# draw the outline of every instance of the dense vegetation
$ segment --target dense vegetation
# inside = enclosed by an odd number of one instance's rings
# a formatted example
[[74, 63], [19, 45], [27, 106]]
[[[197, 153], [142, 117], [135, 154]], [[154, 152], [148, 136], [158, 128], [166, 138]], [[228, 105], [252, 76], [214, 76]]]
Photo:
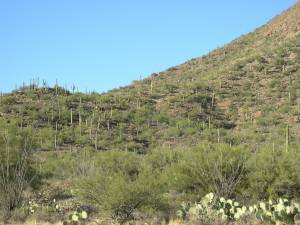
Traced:
[[86, 213], [96, 218], [110, 218], [121, 223], [134, 219], [144, 221], [155, 216], [158, 221], [175, 218], [181, 202], [200, 201], [205, 194], [213, 191], [218, 197], [233, 198], [244, 204], [253, 204], [260, 200], [276, 199], [281, 197], [296, 200], [300, 198], [300, 62], [300, 36], [298, 23], [300, 19], [300, 3], [287, 12], [255, 31], [201, 58], [193, 59], [183, 64], [136, 82], [129, 86], [101, 94], [76, 92], [76, 87], [69, 89], [58, 86], [49, 87], [45, 81], [34, 80], [10, 93], [0, 95], [0, 200], [1, 214], [6, 222], [11, 218], [23, 221], [29, 216], [48, 221], [64, 220], [74, 210], [81, 211], [72, 215], [77, 219]]

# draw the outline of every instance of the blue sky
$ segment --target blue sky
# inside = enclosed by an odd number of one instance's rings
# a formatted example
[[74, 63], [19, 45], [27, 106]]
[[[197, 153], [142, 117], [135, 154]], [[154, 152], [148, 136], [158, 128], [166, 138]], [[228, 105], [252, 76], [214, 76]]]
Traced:
[[204, 1], [194, 0], [32, 0], [0, 0], [0, 91], [7, 92], [24, 82], [29, 83], [31, 78], [46, 79], [52, 86], [57, 78], [60, 85], [70, 87], [73, 83], [82, 91], [94, 91], [101, 92], [129, 84], [134, 80], [145, 77], [154, 72], [158, 72], [185, 61], [202, 55], [229, 42], [234, 38], [252, 31], [295, 3], [296, 0], [210, 0]]

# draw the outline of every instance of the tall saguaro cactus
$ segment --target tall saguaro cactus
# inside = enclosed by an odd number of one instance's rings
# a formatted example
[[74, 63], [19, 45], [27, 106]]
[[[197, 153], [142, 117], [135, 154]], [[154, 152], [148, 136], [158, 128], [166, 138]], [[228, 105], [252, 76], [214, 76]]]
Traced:
[[285, 143], [286, 141], [286, 152], [288, 152], [289, 144], [289, 140], [290, 142], [289, 138], [290, 134], [288, 133], [290, 133], [289, 126], [288, 124], [286, 127], [286, 136], [285, 134], [286, 138], [285, 136], [286, 140]]
[[78, 120], [79, 129], [80, 135], [81, 137], [82, 133], [82, 119], [81, 115], [82, 105], [82, 99], [80, 96], [79, 105]]
[[58, 81], [56, 80], [55, 89], [55, 93], [57, 97], [58, 94]]
[[113, 114], [113, 107], [111, 105], [110, 113], [110, 117], [112, 120]]
[[56, 120], [55, 131], [54, 144], [54, 148], [57, 149], [57, 136], [58, 124]]
[[95, 137], [95, 150], [98, 150], [98, 131], [96, 128]]
[[215, 99], [215, 94], [213, 90], [212, 96], [211, 105], [212, 109], [214, 107]]
[[150, 87], [150, 94], [153, 94], [153, 80], [151, 80]]
[[92, 135], [93, 125], [93, 118], [91, 118], [90, 121], [90, 126], [89, 133], [90, 139], [92, 139]]
[[70, 122], [72, 126], [73, 123], [73, 110], [71, 108], [70, 117]]
[[107, 130], [110, 130], [110, 120], [107, 120]]

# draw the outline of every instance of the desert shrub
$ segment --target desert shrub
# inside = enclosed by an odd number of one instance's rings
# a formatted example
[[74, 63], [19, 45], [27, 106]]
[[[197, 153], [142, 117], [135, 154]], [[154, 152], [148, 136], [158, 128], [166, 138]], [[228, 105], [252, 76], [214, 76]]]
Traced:
[[121, 174], [122, 174], [126, 177], [130, 177], [133, 179], [138, 175], [141, 169], [142, 157], [134, 153], [130, 152], [116, 151], [111, 151], [109, 152], [104, 152], [100, 154], [97, 155], [96, 160], [97, 170], [94, 171], [97, 173], [104, 173], [108, 175]]
[[159, 180], [160, 174], [157, 172], [150, 171], [145, 168], [140, 172], [138, 176], [134, 179], [121, 173], [116, 173], [108, 176], [100, 172], [92, 176], [87, 177], [77, 182], [75, 186], [76, 194], [82, 198], [85, 201], [98, 207], [101, 211], [110, 215], [114, 219], [122, 224], [127, 221], [133, 219], [134, 212], [148, 210], [162, 210], [165, 208], [164, 203], [165, 184]]
[[147, 213], [159, 211], [173, 215], [174, 211], [182, 201], [200, 200], [203, 195], [208, 192], [214, 192], [218, 196], [224, 196], [237, 199], [243, 203], [248, 202], [255, 202], [260, 199], [277, 198], [277, 196], [284, 196], [290, 198], [299, 198], [299, 151], [291, 147], [289, 152], [262, 148], [254, 153], [244, 146], [234, 146], [219, 144], [204, 144], [193, 148], [157, 149], [148, 152], [144, 155], [140, 155], [133, 152], [114, 151], [100, 152], [89, 149], [62, 154], [58, 153], [53, 153], [44, 164], [43, 170], [53, 173], [53, 177], [71, 181], [75, 196], [80, 198], [81, 204], [97, 208], [103, 215], [107, 214], [122, 223], [136, 217], [136, 213]]
[[257, 119], [257, 124], [263, 127], [264, 126], [273, 126], [278, 125], [280, 124], [281, 116], [273, 112], [271, 112]]
[[181, 136], [182, 132], [177, 128], [175, 127], [171, 127], [167, 129], [164, 132], [164, 138], [166, 139], [175, 138], [179, 138], [177, 137]]
[[261, 199], [275, 198], [279, 197], [296, 198], [300, 198], [300, 189], [299, 164], [300, 156], [297, 149], [291, 149], [287, 152], [280, 150], [275, 150], [266, 148], [259, 151], [252, 155], [251, 159], [248, 161], [247, 165], [249, 185], [248, 188], [248, 194], [251, 198], [256, 200]]
[[33, 182], [35, 177], [35, 173], [32, 167], [31, 151], [33, 144], [30, 132], [28, 131], [19, 131], [16, 129], [10, 128], [1, 132], [0, 141], [0, 208], [4, 213], [4, 219], [8, 219], [10, 216], [12, 211], [21, 205], [23, 199], [23, 195], [26, 188]]
[[145, 157], [145, 164], [154, 171], [160, 171], [162, 172], [170, 167], [174, 165], [176, 165], [180, 162], [184, 152], [182, 149], [166, 149], [158, 148], [160, 149], [155, 149], [150, 152]]
[[84, 148], [79, 151], [60, 153], [62, 152], [50, 152], [47, 154], [47, 158], [39, 168], [40, 172], [43, 177], [51, 178], [54, 177], [60, 180], [71, 180], [78, 177], [82, 177], [87, 175], [94, 171], [95, 165], [95, 159], [97, 155], [92, 148]]
[[176, 182], [175, 186], [179, 191], [196, 193], [201, 194], [209, 192], [213, 192], [220, 196], [233, 196], [243, 182], [242, 182], [246, 175], [245, 164], [249, 156], [249, 152], [244, 147], [232, 147], [225, 145], [207, 146], [203, 145], [186, 152], [178, 165], [173, 168], [173, 177]]
[[197, 95], [192, 95], [187, 98], [186, 101], [189, 103], [197, 103], [201, 105], [202, 107], [206, 109], [210, 104], [211, 106], [212, 101], [212, 97], [204, 94], [195, 94]]
[[17, 96], [11, 95], [9, 96], [4, 96], [6, 97], [2, 100], [2, 104], [7, 105], [11, 105], [16, 104], [18, 103]]
[[198, 131], [198, 129], [193, 127], [189, 127], [187, 128], [183, 131], [186, 136], [190, 136], [196, 134]]

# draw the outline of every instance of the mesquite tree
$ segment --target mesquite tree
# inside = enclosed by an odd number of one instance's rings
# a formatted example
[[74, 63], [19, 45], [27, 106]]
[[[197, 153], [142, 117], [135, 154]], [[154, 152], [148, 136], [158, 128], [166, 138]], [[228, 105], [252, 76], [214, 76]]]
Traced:
[[33, 170], [31, 166], [31, 150], [33, 146], [33, 141], [30, 134], [29, 130], [18, 131], [15, 129], [0, 130], [0, 208], [4, 213], [4, 219], [8, 219], [10, 215], [13, 210], [21, 205], [24, 191], [33, 180], [35, 176]]

